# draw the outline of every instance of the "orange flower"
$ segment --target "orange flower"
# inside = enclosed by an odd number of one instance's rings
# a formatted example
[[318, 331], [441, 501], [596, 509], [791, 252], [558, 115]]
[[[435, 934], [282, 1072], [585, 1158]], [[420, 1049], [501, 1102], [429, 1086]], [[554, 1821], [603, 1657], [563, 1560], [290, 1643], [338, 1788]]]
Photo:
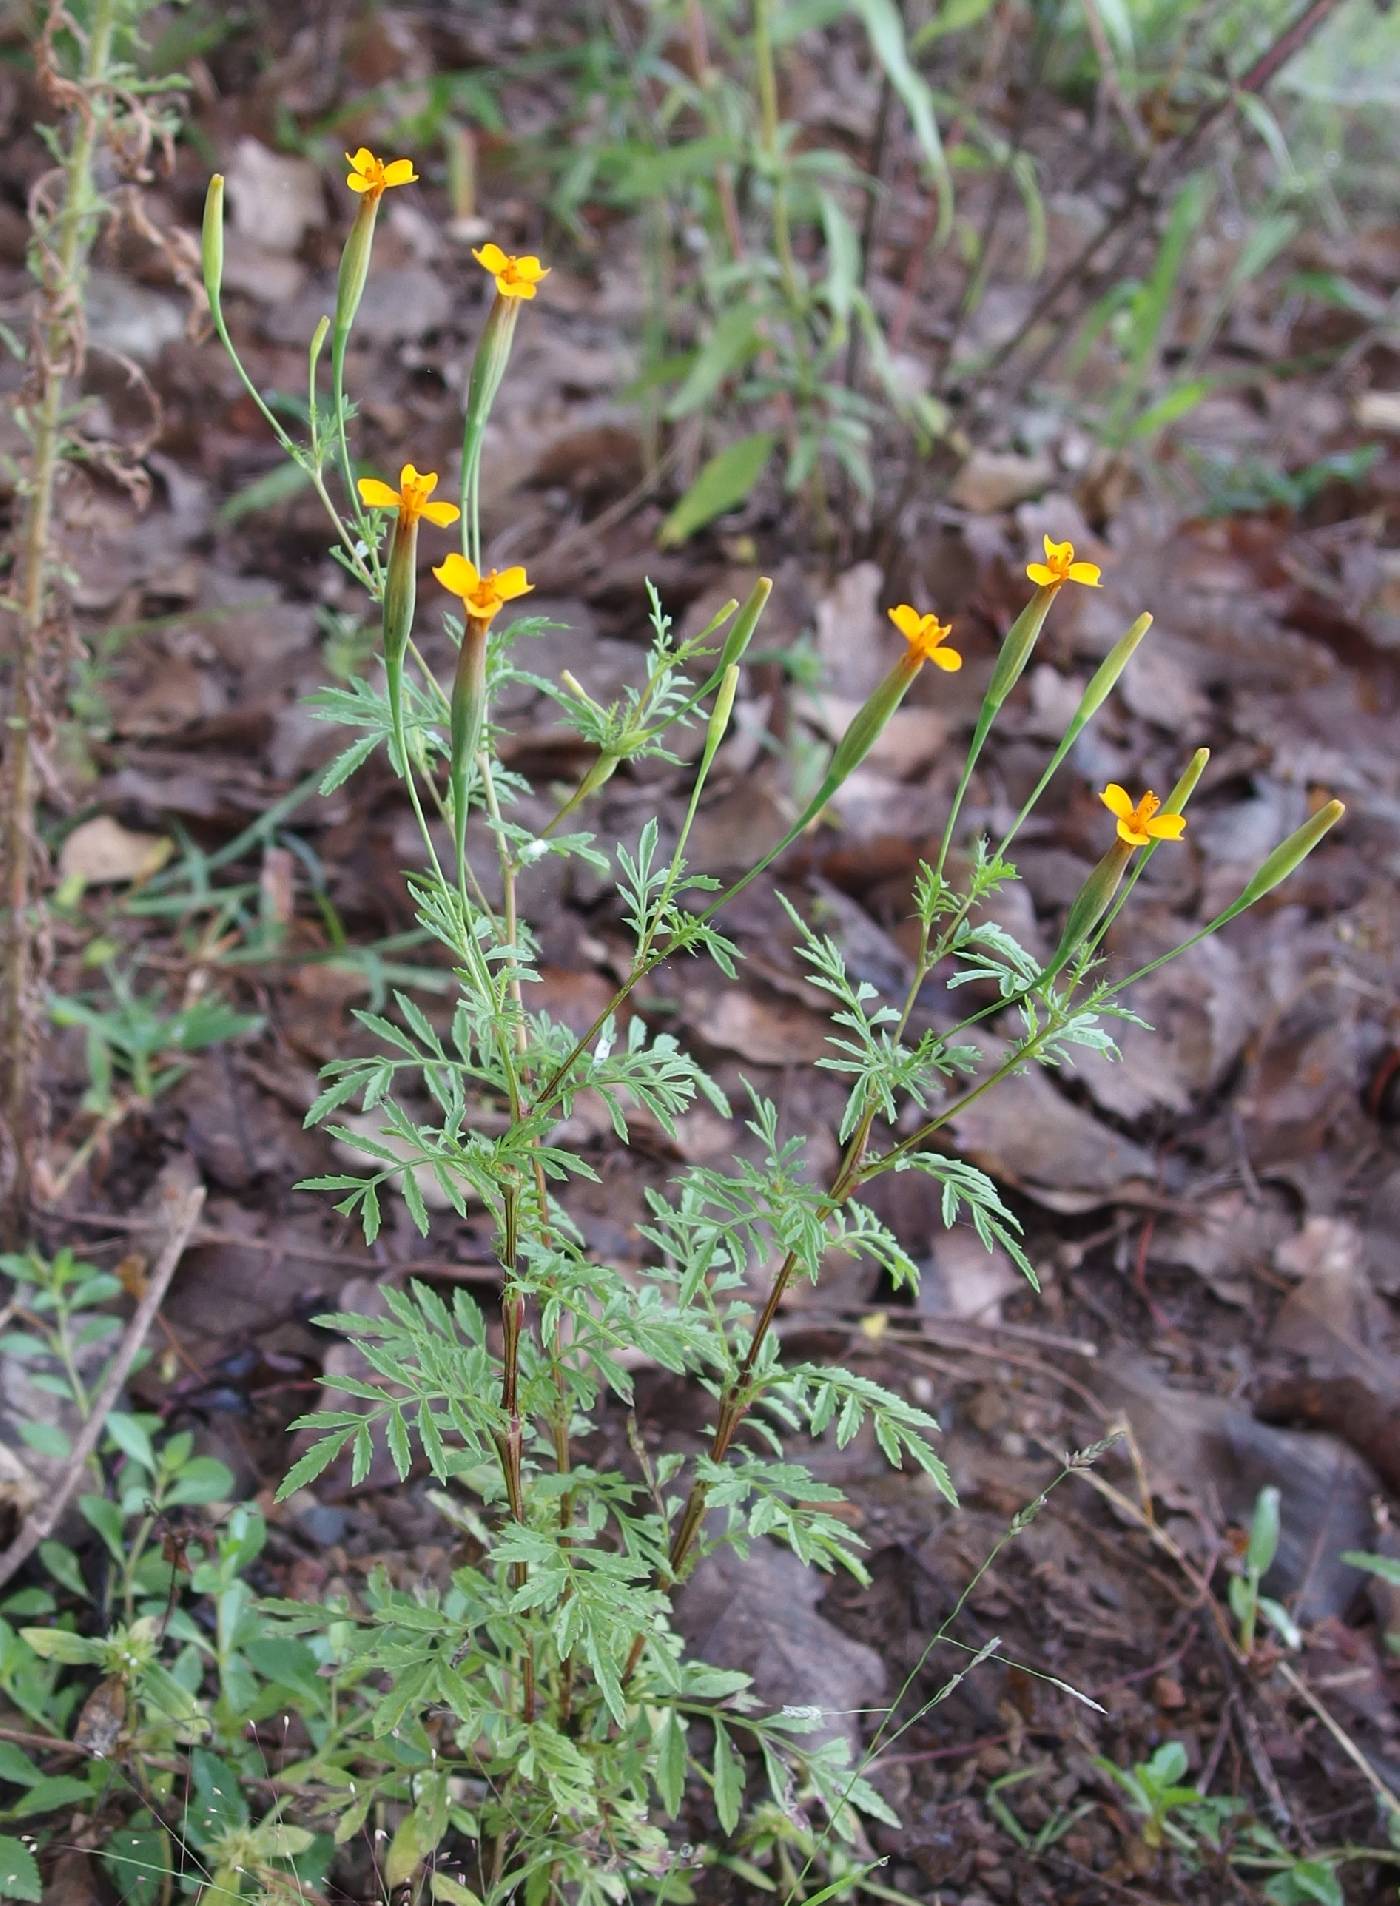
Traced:
[[549, 272], [535, 255], [509, 255], [492, 241], [472, 253], [478, 263], [493, 276], [498, 294], [504, 298], [531, 299], [535, 297], [538, 284]]
[[1057, 588], [1067, 580], [1093, 587], [1100, 586], [1100, 567], [1094, 564], [1075, 560], [1074, 547], [1071, 542], [1055, 543], [1047, 534], [1043, 539], [1046, 562], [1034, 562], [1027, 566], [1027, 576], [1039, 586]]
[[345, 158], [352, 169], [347, 178], [348, 189], [377, 201], [387, 188], [418, 181], [410, 159], [397, 159], [387, 163], [381, 160], [368, 148], [362, 146], [354, 154], [346, 153]]
[[941, 646], [951, 634], [951, 624], [940, 624], [934, 613], [921, 613], [908, 604], [901, 604], [887, 611], [890, 619], [908, 643], [913, 654], [919, 662], [930, 661], [946, 672], [954, 672], [961, 668], [963, 658], [959, 653]]
[[1154, 793], [1147, 791], [1135, 805], [1123, 787], [1117, 784], [1109, 784], [1098, 797], [1116, 818], [1118, 838], [1132, 846], [1144, 846], [1155, 840], [1179, 840], [1187, 824], [1184, 815], [1174, 813], [1157, 815], [1162, 803]]
[[524, 567], [516, 565], [501, 571], [491, 570], [483, 574], [466, 558], [454, 551], [432, 572], [444, 588], [461, 599], [468, 618], [481, 625], [487, 625], [506, 603], [532, 591]]
[[438, 527], [447, 527], [458, 520], [461, 510], [446, 502], [433, 503], [429, 500], [439, 481], [437, 473], [420, 473], [412, 464], [404, 464], [400, 474], [400, 488], [396, 491], [388, 484], [375, 478], [360, 478], [357, 485], [361, 501], [371, 509], [397, 509], [400, 526], [411, 527], [421, 517]]

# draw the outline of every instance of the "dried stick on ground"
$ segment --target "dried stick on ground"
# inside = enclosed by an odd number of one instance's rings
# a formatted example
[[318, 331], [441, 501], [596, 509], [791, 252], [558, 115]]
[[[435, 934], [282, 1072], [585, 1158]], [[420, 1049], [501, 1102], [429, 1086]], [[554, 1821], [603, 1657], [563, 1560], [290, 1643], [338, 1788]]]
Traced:
[[202, 1185], [177, 1193], [167, 1223], [165, 1241], [144, 1293], [109, 1366], [86, 1423], [76, 1437], [66, 1467], [43, 1503], [37, 1506], [12, 1544], [0, 1556], [0, 1587], [4, 1586], [57, 1524], [79, 1482], [121, 1388], [153, 1322], [202, 1209], [205, 1195]]

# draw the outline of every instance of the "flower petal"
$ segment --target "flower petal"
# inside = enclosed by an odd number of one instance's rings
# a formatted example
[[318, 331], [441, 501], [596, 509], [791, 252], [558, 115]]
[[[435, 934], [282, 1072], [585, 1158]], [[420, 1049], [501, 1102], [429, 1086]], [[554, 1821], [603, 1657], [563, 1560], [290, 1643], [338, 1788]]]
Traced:
[[455, 550], [447, 556], [443, 563], [434, 567], [432, 573], [446, 590], [465, 599], [479, 587], [480, 577], [476, 568], [468, 559]]
[[384, 171], [384, 183], [388, 186], [395, 186], [417, 181], [418, 176], [414, 170], [412, 160], [405, 158], [390, 161]]
[[515, 280], [510, 280], [497, 286], [503, 295], [518, 298], [524, 300], [533, 300], [536, 295], [536, 286], [532, 283]]
[[1117, 828], [1117, 833], [1122, 840], [1134, 846], [1144, 846], [1150, 844], [1150, 835], [1132, 828], [1125, 821], [1119, 821]]
[[904, 603], [888, 610], [889, 619], [901, 634], [908, 640], [913, 641], [921, 631], [923, 618], [912, 605]]
[[515, 272], [518, 277], [528, 282], [536, 283], [549, 273], [550, 268], [543, 267], [538, 257], [534, 255], [522, 255], [515, 260]]
[[942, 646], [935, 646], [925, 651], [928, 660], [945, 672], [956, 672], [962, 667], [963, 657], [958, 653]]
[[358, 172], [365, 173], [373, 169], [376, 163], [375, 156], [367, 146], [362, 146], [353, 154], [346, 153], [347, 162]]
[[370, 180], [358, 173], [351, 173], [347, 178], [347, 185], [352, 192], [363, 194], [369, 192], [372, 188]]
[[489, 242], [478, 249], [473, 249], [472, 256], [485, 270], [494, 274], [503, 271], [509, 263], [508, 257], [500, 247], [493, 242]]
[[1134, 805], [1129, 795], [1121, 785], [1110, 783], [1103, 789], [1099, 797], [1102, 802], [1117, 819], [1124, 821], [1134, 813]]
[[514, 565], [498, 573], [495, 578], [495, 591], [502, 601], [509, 601], [532, 591], [533, 587], [528, 581], [525, 568], [520, 565]]
[[1048, 587], [1055, 586], [1061, 579], [1049, 568], [1045, 565], [1040, 563], [1032, 563], [1027, 566], [1026, 573], [1030, 580], [1042, 587]]
[[1046, 534], [1043, 538], [1044, 550], [1047, 561], [1051, 563], [1064, 562], [1073, 559], [1073, 544], [1068, 541], [1056, 543]]
[[1099, 566], [1085, 561], [1077, 561], [1070, 564], [1068, 571], [1069, 579], [1086, 586], [1096, 587], [1100, 585], [1101, 570]]
[[383, 481], [373, 478], [360, 478], [357, 484], [358, 492], [362, 501], [370, 508], [388, 508], [397, 509], [400, 504], [400, 493]]
[[1181, 838], [1186, 825], [1186, 816], [1177, 814], [1163, 814], [1145, 823], [1146, 831], [1153, 838], [1167, 840], [1177, 840]]
[[429, 522], [439, 527], [446, 527], [456, 522], [461, 514], [458, 507], [447, 502], [427, 503], [423, 509], [422, 514]]

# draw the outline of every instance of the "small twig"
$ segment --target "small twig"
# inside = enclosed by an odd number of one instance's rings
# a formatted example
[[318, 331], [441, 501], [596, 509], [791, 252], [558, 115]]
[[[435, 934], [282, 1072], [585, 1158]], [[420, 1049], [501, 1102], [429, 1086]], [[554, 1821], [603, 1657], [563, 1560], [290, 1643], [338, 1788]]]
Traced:
[[42, 1505], [36, 1508], [7, 1550], [0, 1554], [0, 1587], [7, 1583], [58, 1523], [96, 1445], [108, 1415], [155, 1318], [203, 1206], [205, 1193], [201, 1185], [184, 1192], [170, 1214], [165, 1244], [147, 1282], [147, 1286], [108, 1369], [87, 1420], [76, 1437], [67, 1464]]
[[1277, 1664], [1277, 1673], [1312, 1711], [1372, 1788], [1393, 1819], [1400, 1819], [1400, 1799], [1371, 1764], [1351, 1737], [1286, 1660]]
[[[1261, 94], [1333, 11], [1340, 0], [1311, 0], [1237, 81], [1204, 106], [1187, 129], [1159, 153], [1154, 167], [1137, 175], [1117, 208], [1052, 280], [1011, 335], [993, 353], [980, 372], [979, 383], [985, 389], [1071, 286], [1077, 288], [1086, 301], [1092, 288], [1088, 274], [1101, 250], [1117, 233], [1124, 232], [1126, 242], [1099, 276], [1110, 280], [1124, 267], [1129, 252], [1139, 237], [1142, 217], [1157, 206], [1166, 181], [1183, 178], [1188, 160], [1242, 93]], [[1018, 381], [1023, 390], [1049, 359], [1044, 352]], [[1051, 336], [1054, 350], [1062, 344], [1071, 327], [1065, 323]]]
[[1099, 63], [1101, 88], [1104, 96], [1120, 119], [1136, 158], [1141, 160], [1147, 149], [1147, 136], [1139, 117], [1124, 91], [1108, 37], [1099, 9], [1099, 0], [1082, 0], [1085, 23]]
[[962, 293], [947, 335], [939, 347], [938, 365], [940, 373], [946, 372], [952, 363], [962, 330], [982, 294], [999, 230], [1014, 185], [1015, 171], [1025, 147], [1033, 106], [1042, 89], [1046, 62], [1058, 21], [1058, 7], [1035, 34], [1025, 86], [1020, 97], [1003, 164], [999, 168], [990, 202], [985, 211], [975, 252], [970, 256]]

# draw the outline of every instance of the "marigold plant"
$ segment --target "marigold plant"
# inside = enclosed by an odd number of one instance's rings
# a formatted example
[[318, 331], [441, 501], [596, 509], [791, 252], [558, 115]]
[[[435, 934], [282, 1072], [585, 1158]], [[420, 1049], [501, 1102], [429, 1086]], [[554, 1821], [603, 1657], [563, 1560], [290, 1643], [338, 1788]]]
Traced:
[[[1124, 975], [1100, 962], [1099, 945], [1157, 844], [1182, 840], [1204, 750], [1165, 799], [1104, 787], [1116, 834], [1065, 913], [1055, 953], [1041, 961], [984, 917], [985, 902], [1017, 875], [1006, 850], [1147, 634], [1150, 617], [1137, 619], [1094, 673], [1022, 814], [999, 844], [973, 840], [962, 877], [951, 854], [962, 804], [986, 737], [1018, 684], [1065, 582], [1098, 587], [1101, 570], [1051, 538], [1026, 572], [1035, 589], [996, 651], [939, 852], [912, 884], [918, 950], [905, 994], [885, 1000], [786, 897], [794, 951], [832, 1017], [826, 1066], [846, 1087], [836, 1170], [823, 1182], [803, 1162], [807, 1138], [752, 1084], [739, 1111], [751, 1143], [726, 1162], [687, 1165], [648, 1199], [643, 1276], [629, 1278], [587, 1246], [571, 1193], [595, 1174], [568, 1122], [585, 1097], [603, 1105], [620, 1146], [640, 1115], [669, 1135], [698, 1102], [737, 1116], [694, 1052], [634, 1009], [636, 989], [666, 961], [707, 962], [732, 981], [742, 954], [724, 930], [725, 909], [840, 793], [925, 665], [951, 673], [964, 662], [937, 613], [900, 602], [888, 612], [905, 645], [836, 744], [816, 794], [728, 885], [690, 864], [689, 840], [770, 591], [765, 579], [683, 640], [653, 592], [642, 679], [607, 707], [586, 693], [587, 652], [555, 681], [529, 668], [529, 549], [483, 553], [479, 488], [488, 424], [520, 320], [548, 323], [547, 267], [490, 242], [473, 253], [495, 287], [465, 384], [459, 506], [433, 501], [438, 478], [404, 462], [397, 487], [372, 476], [353, 483], [343, 374], [379, 194], [416, 176], [361, 149], [347, 181], [362, 203], [347, 240], [336, 313], [310, 343], [312, 390], [327, 329], [333, 334], [330, 417], [299, 443], [265, 410], [279, 444], [308, 472], [327, 510], [337, 557], [378, 607], [384, 676], [317, 694], [315, 712], [354, 731], [324, 782], [339, 787], [384, 747], [416, 816], [423, 858], [407, 879], [418, 921], [441, 945], [458, 989], [445, 1015], [400, 992], [390, 1013], [358, 1012], [363, 1048], [332, 1061], [308, 1119], [366, 1162], [310, 1180], [375, 1241], [390, 1197], [427, 1236], [433, 1203], [489, 1223], [500, 1281], [492, 1319], [466, 1287], [383, 1286], [383, 1312], [321, 1318], [360, 1351], [359, 1371], [334, 1379], [342, 1397], [293, 1425], [308, 1441], [280, 1491], [294, 1496], [343, 1457], [358, 1485], [380, 1449], [401, 1479], [432, 1478], [429, 1498], [458, 1537], [450, 1576], [408, 1588], [381, 1576], [329, 1607], [266, 1603], [268, 1635], [313, 1637], [321, 1672], [349, 1677], [342, 1711], [279, 1776], [348, 1842], [371, 1816], [388, 1832], [384, 1885], [416, 1884], [450, 1850], [477, 1876], [434, 1898], [543, 1901], [687, 1900], [697, 1820], [731, 1836], [764, 1781], [782, 1810], [809, 1809], [838, 1848], [863, 1844], [862, 1818], [893, 1819], [879, 1788], [811, 1710], [760, 1711], [745, 1675], [708, 1666], [685, 1649], [673, 1619], [676, 1589], [715, 1550], [781, 1542], [809, 1565], [867, 1579], [860, 1538], [802, 1457], [803, 1439], [849, 1440], [868, 1424], [885, 1459], [956, 1499], [931, 1415], [871, 1377], [784, 1354], [782, 1300], [838, 1252], [875, 1260], [898, 1288], [918, 1277], [907, 1247], [867, 1202], [869, 1186], [891, 1171], [918, 1171], [938, 1183], [946, 1223], [965, 1223], [1036, 1282], [1016, 1218], [990, 1179], [950, 1149], [961, 1109], [1025, 1066], [1112, 1053], [1132, 982], [1214, 931], [1283, 878], [1342, 813], [1334, 802], [1277, 849], [1239, 898], [1186, 942]], [[616, 883], [631, 950], [610, 1000], [581, 1034], [535, 1003], [537, 869], [550, 857], [577, 858]], [[525, 682], [548, 695], [589, 759], [542, 826], [527, 822], [522, 777], [501, 767], [504, 690]], [[630, 1407], [639, 1360], [690, 1383], [706, 1433], [697, 1449], [651, 1447], [634, 1424], [625, 1460], [591, 1435], [606, 1412]], [[690, 760], [690, 793], [678, 828], [647, 817], [634, 839], [612, 844], [589, 827], [590, 806], [621, 764]], [[205, 276], [218, 335], [233, 352], [220, 303], [220, 181], [205, 220]], [[461, 537], [431, 565], [444, 594], [419, 607], [417, 540], [422, 526]], [[921, 1011], [932, 977], [991, 989], [976, 1010]], [[441, 628], [458, 653], [448, 682], [427, 666], [419, 637]], [[986, 1057], [974, 1028], [995, 1013], [1011, 1042]]]

